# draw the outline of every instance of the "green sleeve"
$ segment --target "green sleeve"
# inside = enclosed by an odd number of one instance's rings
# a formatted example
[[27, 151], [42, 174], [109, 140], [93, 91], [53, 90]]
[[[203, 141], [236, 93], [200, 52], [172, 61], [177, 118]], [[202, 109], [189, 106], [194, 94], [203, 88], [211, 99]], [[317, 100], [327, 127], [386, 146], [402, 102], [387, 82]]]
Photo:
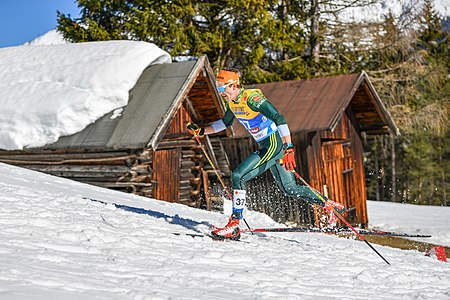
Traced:
[[281, 115], [275, 107], [260, 93], [252, 93], [249, 97], [247, 101], [249, 107], [253, 110], [261, 113], [268, 118], [273, 121], [277, 126], [285, 124], [287, 124], [285, 119], [283, 115]]
[[222, 119], [226, 127], [231, 127], [234, 121], [235, 117], [235, 115], [234, 115], [229, 107], [229, 105], [230, 104], [226, 103], [226, 109], [227, 107], [224, 117]]

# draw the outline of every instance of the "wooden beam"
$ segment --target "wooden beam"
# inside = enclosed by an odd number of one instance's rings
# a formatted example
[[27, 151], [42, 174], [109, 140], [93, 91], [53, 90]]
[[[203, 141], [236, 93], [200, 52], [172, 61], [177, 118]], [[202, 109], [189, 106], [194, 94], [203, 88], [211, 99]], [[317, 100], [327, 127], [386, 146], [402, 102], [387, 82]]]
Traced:
[[211, 204], [211, 200], [209, 194], [209, 185], [208, 172], [203, 170], [202, 173], [203, 181], [205, 196], [206, 206], [207, 204], [207, 210], [211, 210], [212, 206]]

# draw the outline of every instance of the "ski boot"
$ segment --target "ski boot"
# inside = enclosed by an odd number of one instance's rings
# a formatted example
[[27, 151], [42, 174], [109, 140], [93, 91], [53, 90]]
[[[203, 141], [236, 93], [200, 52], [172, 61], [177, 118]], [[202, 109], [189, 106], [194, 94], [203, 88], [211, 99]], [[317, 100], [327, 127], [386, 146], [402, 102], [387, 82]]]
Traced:
[[324, 209], [328, 211], [326, 212], [332, 212], [333, 210], [333, 208], [341, 215], [347, 211], [345, 206], [342, 204], [334, 201], [328, 200], [327, 201], [325, 204]]
[[324, 206], [323, 208], [327, 211], [328, 215], [328, 228], [332, 228], [336, 227], [338, 221], [338, 217], [335, 215], [334, 210], [338, 212], [341, 215], [346, 212], [346, 208], [343, 204], [332, 201], [327, 199], [327, 201]]
[[239, 227], [240, 219], [236, 219], [231, 217], [228, 222], [225, 226], [221, 228], [217, 228], [211, 232], [212, 237], [219, 240], [223, 240], [227, 239], [234, 240], [239, 240], [240, 238], [240, 229]]

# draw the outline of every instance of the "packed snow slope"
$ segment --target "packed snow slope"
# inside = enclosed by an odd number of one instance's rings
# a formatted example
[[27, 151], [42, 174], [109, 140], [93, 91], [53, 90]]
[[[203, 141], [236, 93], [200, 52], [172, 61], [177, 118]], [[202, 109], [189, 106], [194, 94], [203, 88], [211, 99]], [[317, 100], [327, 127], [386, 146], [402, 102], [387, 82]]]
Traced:
[[[392, 265], [387, 265], [363, 242], [329, 235], [308, 233], [274, 234], [270, 236], [243, 235], [242, 242], [220, 242], [205, 238], [172, 235], [176, 232], [208, 232], [212, 224], [223, 225], [227, 218], [223, 213], [198, 210], [184, 206], [131, 195], [95, 187], [11, 166], [0, 163], [0, 299], [293, 299], [450, 299], [450, 264], [441, 262], [416, 251], [406, 251], [373, 245]], [[248, 211], [245, 218], [253, 226], [281, 226], [265, 215]], [[104, 202], [120, 204], [123, 208], [86, 199], [93, 198]]]
[[388, 202], [372, 201], [368, 201], [369, 228], [374, 229], [378, 229], [387, 231], [406, 232], [411, 234], [426, 235], [432, 235], [432, 238], [410, 238], [414, 240], [431, 243], [450, 247], [450, 207], [430, 206], [421, 205], [403, 204]]

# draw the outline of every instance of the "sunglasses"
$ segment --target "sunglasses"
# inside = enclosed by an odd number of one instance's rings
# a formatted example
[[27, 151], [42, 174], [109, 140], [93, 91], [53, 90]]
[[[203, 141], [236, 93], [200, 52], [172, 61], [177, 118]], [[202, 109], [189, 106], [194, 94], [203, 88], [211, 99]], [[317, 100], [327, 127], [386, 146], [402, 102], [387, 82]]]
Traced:
[[236, 82], [234, 81], [232, 82], [231, 82], [222, 86], [216, 88], [218, 92], [224, 93], [222, 92], [224, 92], [226, 87]]

